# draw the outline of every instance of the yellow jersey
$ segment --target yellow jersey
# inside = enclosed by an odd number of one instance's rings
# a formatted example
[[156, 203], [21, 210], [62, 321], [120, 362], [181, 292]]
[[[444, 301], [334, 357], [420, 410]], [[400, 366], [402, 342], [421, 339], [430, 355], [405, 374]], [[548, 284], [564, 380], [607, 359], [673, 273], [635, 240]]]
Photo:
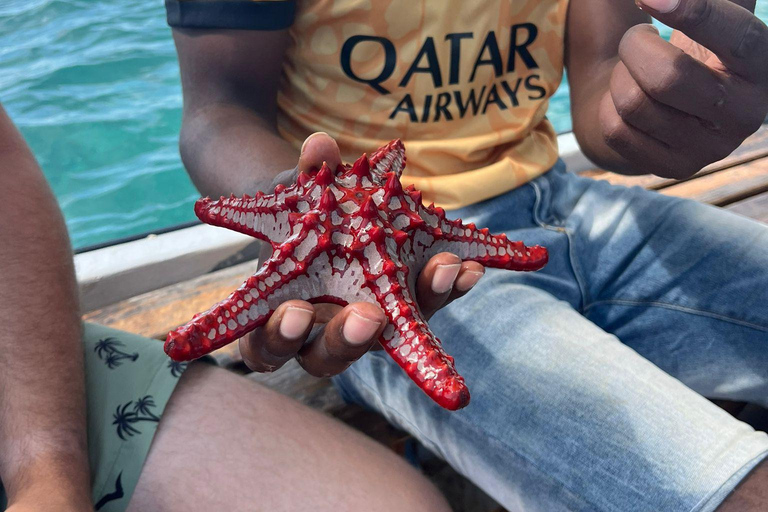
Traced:
[[188, 28], [230, 28], [250, 30], [290, 29], [291, 43], [286, 55], [278, 101], [278, 128], [282, 136], [298, 148], [310, 133], [324, 130], [337, 140], [346, 162], [397, 137], [406, 144], [408, 160], [403, 182], [413, 184], [423, 192], [424, 200], [451, 210], [502, 194], [546, 172], [558, 158], [556, 133], [545, 116], [549, 100], [562, 80], [567, 0], [352, 0], [247, 1], [231, 0], [166, 0], [169, 25]]

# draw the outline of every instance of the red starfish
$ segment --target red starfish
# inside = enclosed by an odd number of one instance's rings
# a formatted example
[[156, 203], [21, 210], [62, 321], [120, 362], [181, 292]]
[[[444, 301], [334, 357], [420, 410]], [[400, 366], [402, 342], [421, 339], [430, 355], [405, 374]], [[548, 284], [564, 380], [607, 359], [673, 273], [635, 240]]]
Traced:
[[297, 182], [288, 188], [278, 184], [273, 194], [225, 198], [215, 201], [206, 198], [196, 201], [195, 212], [203, 222], [235, 230], [271, 243], [274, 252], [260, 269], [226, 299], [168, 335], [164, 351], [177, 362], [197, 358], [235, 340], [265, 323], [280, 304], [289, 299], [345, 304], [362, 301], [376, 303], [383, 309], [389, 321], [379, 341], [385, 350], [428, 395], [445, 409], [456, 410], [469, 404], [469, 393], [462, 377], [456, 372], [452, 358], [444, 352], [439, 341], [430, 330], [415, 301], [413, 290], [418, 272], [431, 257], [441, 252], [451, 252], [466, 260], [477, 261], [485, 266], [515, 270], [537, 270], [546, 264], [549, 255], [544, 247], [527, 247], [521, 242], [509, 241], [505, 235], [493, 236], [487, 230], [445, 218], [444, 209], [422, 205], [421, 194], [412, 187], [402, 190], [399, 178], [405, 165], [405, 151], [402, 142], [396, 140], [376, 151], [369, 160], [365, 154], [352, 165], [340, 166], [335, 173], [325, 164], [316, 172], [299, 174]]

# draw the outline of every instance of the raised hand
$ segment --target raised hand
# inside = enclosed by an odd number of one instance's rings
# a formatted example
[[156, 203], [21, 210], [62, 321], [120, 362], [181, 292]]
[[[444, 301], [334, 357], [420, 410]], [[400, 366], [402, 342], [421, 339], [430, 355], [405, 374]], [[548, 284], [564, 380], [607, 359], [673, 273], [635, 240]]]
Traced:
[[671, 42], [664, 41], [652, 25], [636, 25], [625, 34], [619, 48], [619, 60], [612, 74], [609, 92], [604, 96], [600, 106], [600, 120], [604, 138], [612, 149], [628, 160], [644, 164], [650, 172], [664, 177], [686, 178], [710, 163], [726, 157], [761, 126], [768, 113], [768, 27], [750, 11], [729, 0], [638, 0], [638, 6], [663, 23], [681, 32], [674, 35]]

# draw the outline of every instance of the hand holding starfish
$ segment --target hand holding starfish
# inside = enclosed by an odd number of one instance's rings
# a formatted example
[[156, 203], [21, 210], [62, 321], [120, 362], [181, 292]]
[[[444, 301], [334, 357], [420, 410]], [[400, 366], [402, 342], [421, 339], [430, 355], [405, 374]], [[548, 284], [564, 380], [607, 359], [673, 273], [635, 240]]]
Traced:
[[[340, 373], [369, 350], [381, 348], [377, 342], [387, 322], [386, 318], [381, 308], [372, 303], [360, 302], [343, 307], [332, 303], [314, 304], [299, 300], [289, 300], [280, 305], [265, 326], [240, 339], [240, 351], [247, 366], [256, 372], [273, 372], [295, 357], [307, 372], [315, 376], [326, 376]], [[437, 310], [465, 294], [477, 283], [484, 273], [484, 267], [477, 262], [460, 260], [456, 255], [447, 252], [436, 255], [425, 265], [417, 281], [417, 300], [425, 317], [430, 318]], [[324, 161], [333, 169], [342, 163], [338, 147], [334, 139], [324, 133], [315, 133], [305, 141], [297, 167], [280, 174], [274, 182], [288, 186], [295, 182], [299, 172], [309, 172], [322, 166]], [[259, 260], [266, 261], [273, 251], [266, 243]]]
[[[342, 306], [366, 302], [380, 307], [387, 319], [386, 326], [368, 330], [363, 338], [380, 332], [380, 344], [413, 381], [438, 404], [453, 411], [469, 404], [469, 392], [454, 363], [429, 328], [421, 307], [417, 303], [419, 273], [431, 258], [446, 252], [488, 267], [524, 271], [537, 270], [547, 263], [547, 250], [540, 246], [531, 247], [448, 217], [441, 208], [423, 205], [420, 192], [411, 187], [404, 189], [399, 181], [407, 159], [402, 141], [395, 140], [377, 150], [370, 158], [364, 154], [352, 165], [338, 165], [335, 170], [325, 163], [318, 169], [298, 173], [292, 186], [276, 185], [273, 194], [200, 200], [194, 205], [197, 216], [206, 223], [226, 227], [269, 242], [272, 252], [259, 270], [227, 298], [168, 335], [164, 350], [176, 361], [198, 358], [266, 324], [281, 305], [291, 299], [323, 304], [329, 302]], [[365, 319], [351, 309], [338, 333], [345, 338], [355, 316]], [[448, 294], [461, 266], [452, 269], [448, 287], [431, 291]], [[431, 281], [442, 281], [439, 264]], [[305, 319], [312, 321], [309, 310], [305, 310]]]

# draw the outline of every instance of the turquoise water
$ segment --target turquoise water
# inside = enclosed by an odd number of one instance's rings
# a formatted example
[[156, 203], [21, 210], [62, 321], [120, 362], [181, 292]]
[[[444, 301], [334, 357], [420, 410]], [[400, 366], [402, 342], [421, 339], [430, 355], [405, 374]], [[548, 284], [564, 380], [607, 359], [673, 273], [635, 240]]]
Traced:
[[0, 99], [27, 139], [53, 187], [65, 215], [75, 248], [192, 220], [194, 216], [191, 205], [197, 195], [179, 160], [177, 141], [181, 118], [181, 94], [175, 53], [161, 0], [3, 0], [0, 4]]
[[[0, 99], [20, 128], [45, 171], [64, 212], [75, 248], [191, 221], [194, 217], [191, 206], [197, 195], [182, 166], [176, 145], [181, 118], [181, 94], [175, 53], [161, 0], [3, 0], [0, 4]], [[571, 129], [566, 83], [553, 98], [549, 115], [559, 132]], [[760, 0], [757, 11], [764, 20], [768, 19], [768, 4]]]

